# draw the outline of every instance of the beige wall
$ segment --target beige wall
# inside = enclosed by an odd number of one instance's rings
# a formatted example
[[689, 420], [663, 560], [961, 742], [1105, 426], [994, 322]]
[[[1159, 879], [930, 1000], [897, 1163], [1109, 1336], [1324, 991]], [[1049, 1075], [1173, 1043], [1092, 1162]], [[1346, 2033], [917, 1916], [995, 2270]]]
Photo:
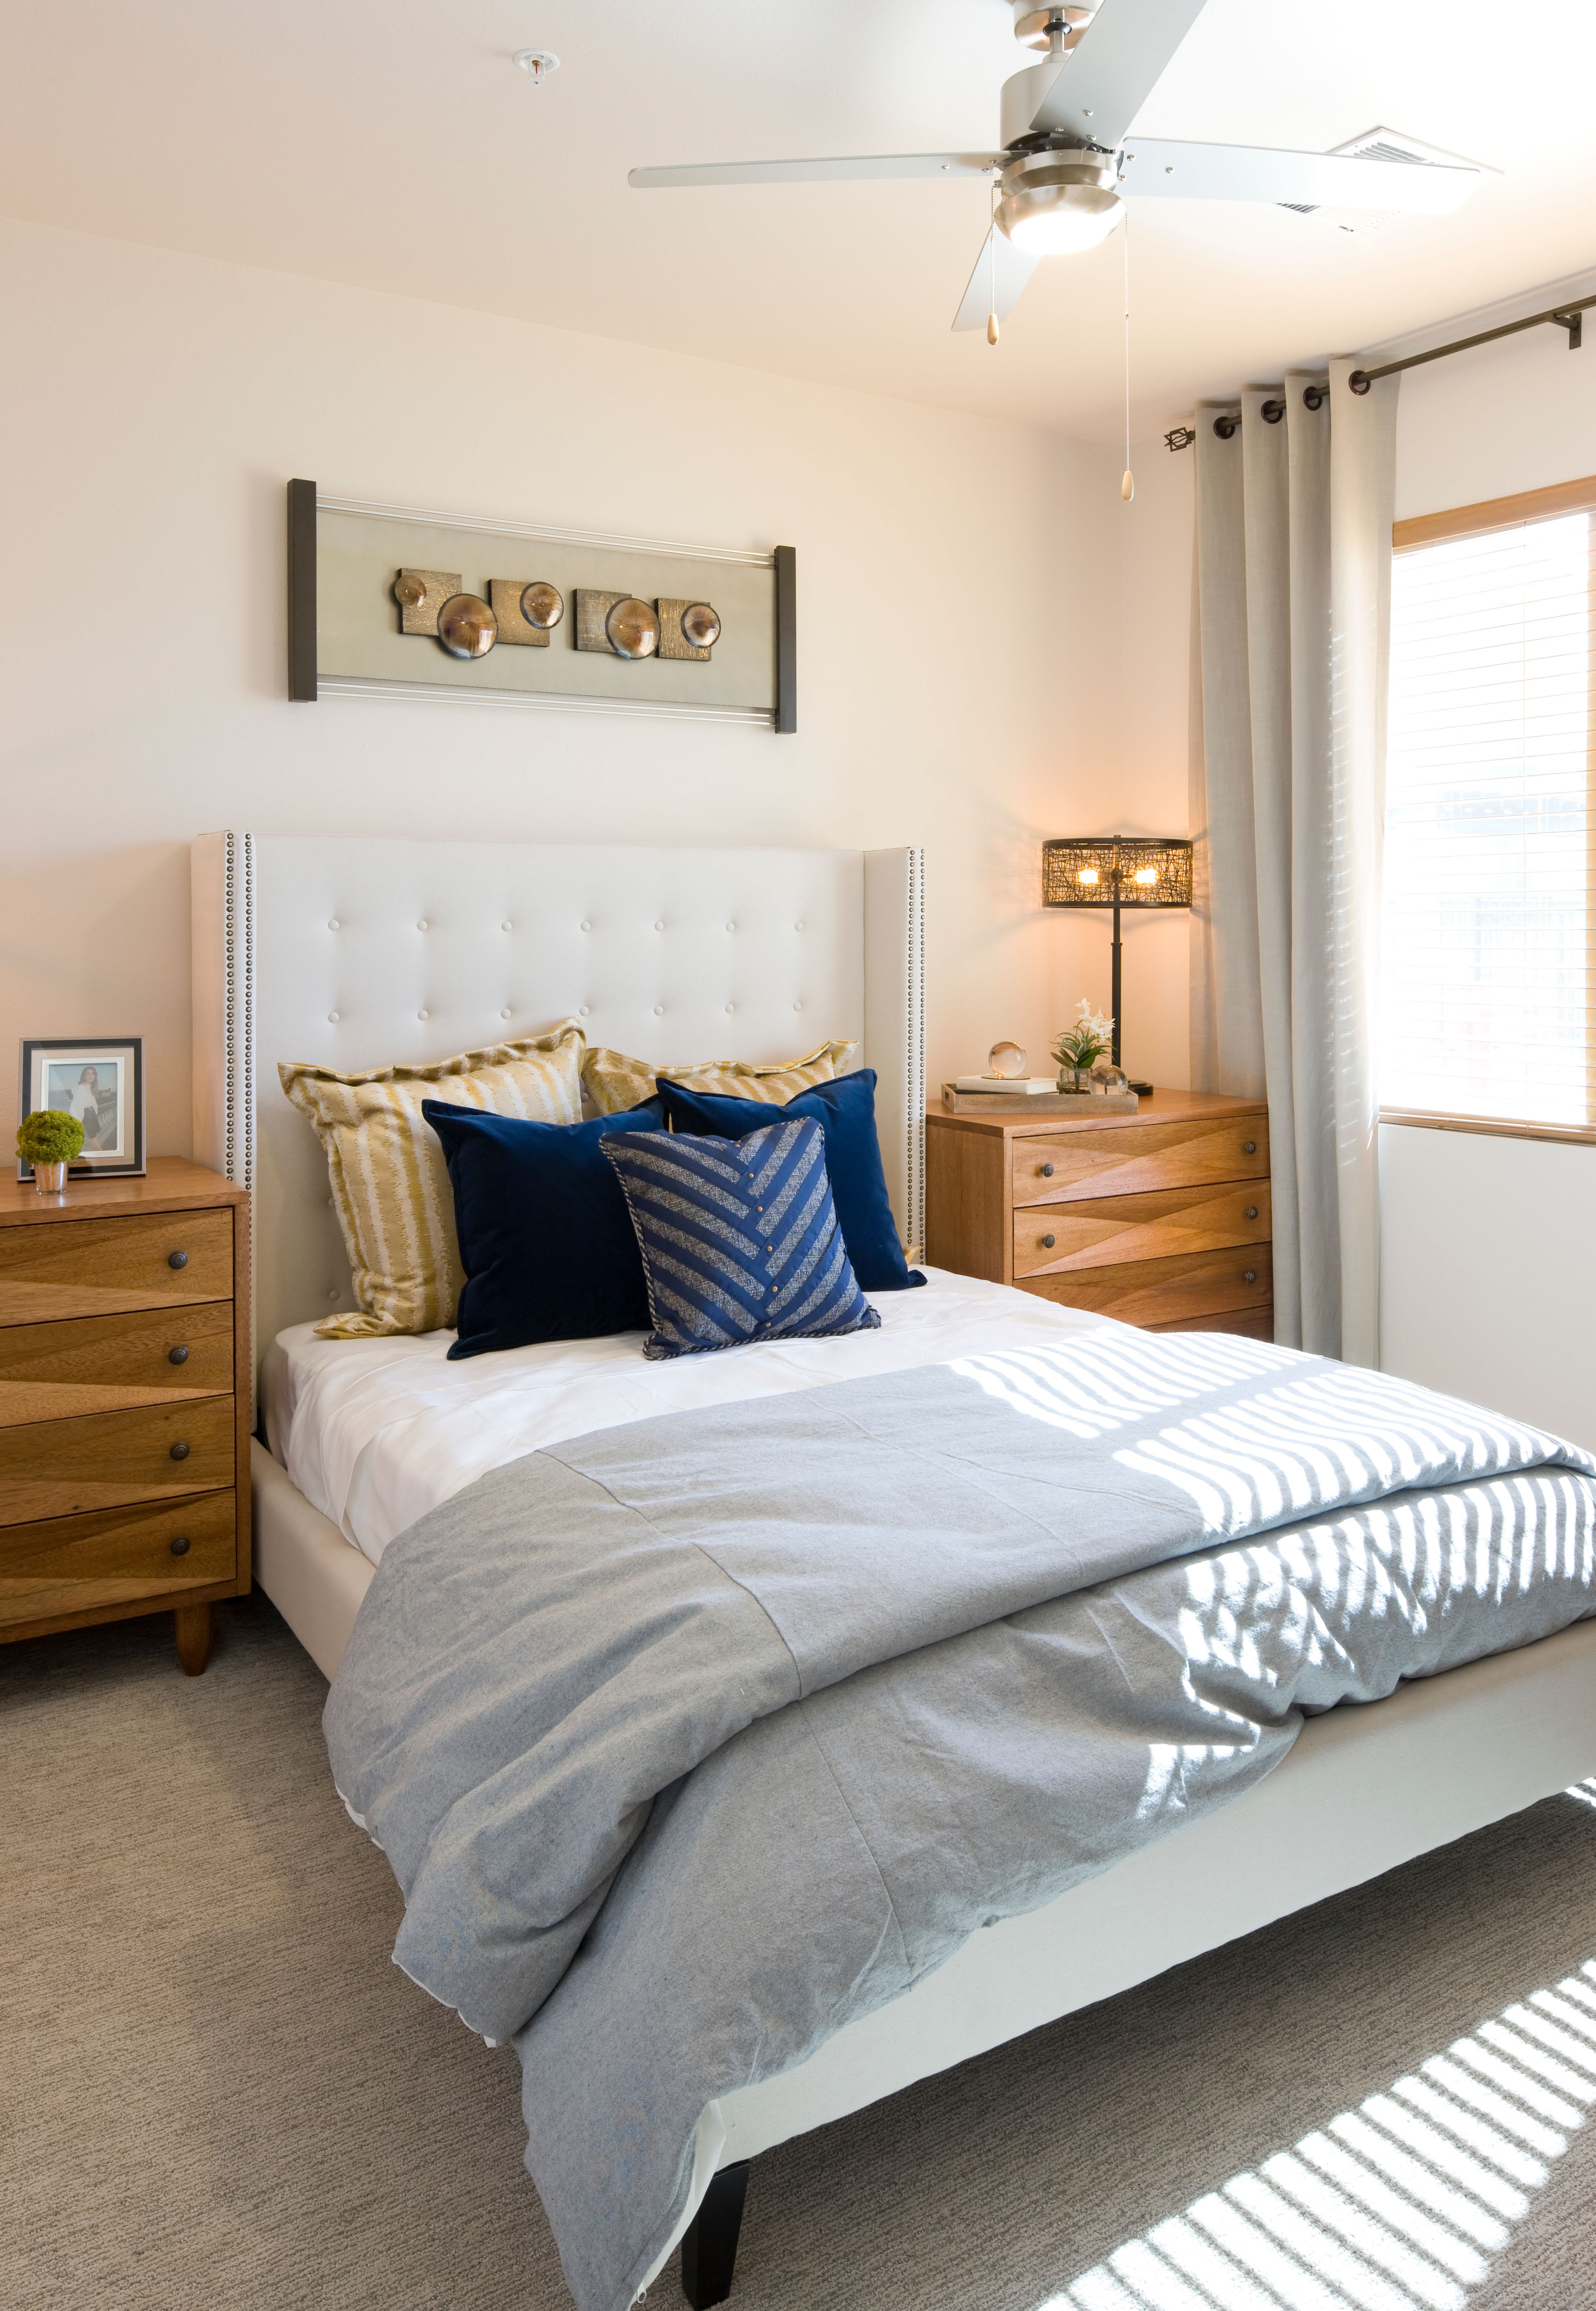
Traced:
[[[980, 1064], [995, 1036], [1015, 1034], [1040, 1054], [1077, 993], [1107, 993], [1107, 937], [1100, 919], [1043, 917], [1036, 900], [1043, 835], [1110, 825], [1118, 815], [1119, 456], [1059, 437], [467, 313], [42, 228], [0, 224], [0, 297], [11, 356], [0, 370], [7, 606], [0, 628], [4, 813], [0, 850], [0, 1042], [28, 1034], [144, 1034], [153, 1150], [185, 1150], [189, 1114], [187, 843], [203, 828], [547, 840], [875, 844], [922, 841], [927, 850], [931, 1077]], [[284, 698], [283, 481], [297, 473], [340, 493], [714, 544], [797, 545], [800, 576], [800, 734], [792, 739], [733, 728], [337, 700], [292, 707]], [[1173, 514], [1152, 488], [1131, 511], [1160, 645], [1184, 647], [1157, 571]], [[1141, 683], [1137, 760], [1170, 777], [1163, 695]], [[1142, 1003], [1154, 948], [1138, 941], [1129, 986]], [[0, 1126], [10, 1138], [15, 1079], [3, 1068]]]

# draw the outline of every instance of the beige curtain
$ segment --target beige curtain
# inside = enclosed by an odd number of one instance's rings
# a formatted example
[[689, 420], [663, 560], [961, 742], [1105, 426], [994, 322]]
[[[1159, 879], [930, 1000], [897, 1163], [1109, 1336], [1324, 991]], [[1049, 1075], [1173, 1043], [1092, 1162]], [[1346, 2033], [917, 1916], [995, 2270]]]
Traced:
[[[1381, 380], [1364, 397], [1347, 388], [1351, 362], [1334, 362], [1327, 376], [1301, 373], [1198, 412], [1190, 815], [1196, 843], [1190, 1018], [1193, 1085], [1268, 1100], [1271, 1148], [1276, 1332], [1278, 1339], [1368, 1366], [1378, 1365], [1379, 1254], [1375, 1057], [1391, 555], [1397, 379]], [[1240, 415], [1228, 440], [1214, 432], [1216, 417]], [[1283, 415], [1268, 423], [1264, 406], [1284, 404]]]

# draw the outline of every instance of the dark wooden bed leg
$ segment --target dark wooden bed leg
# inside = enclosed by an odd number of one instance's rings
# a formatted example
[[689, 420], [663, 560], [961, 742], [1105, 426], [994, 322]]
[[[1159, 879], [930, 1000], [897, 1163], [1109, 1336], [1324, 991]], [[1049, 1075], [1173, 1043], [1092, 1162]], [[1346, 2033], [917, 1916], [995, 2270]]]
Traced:
[[746, 2159], [719, 2170], [713, 2179], [682, 2242], [682, 2280], [685, 2298], [693, 2311], [702, 2311], [726, 2301], [730, 2292], [751, 2162]]

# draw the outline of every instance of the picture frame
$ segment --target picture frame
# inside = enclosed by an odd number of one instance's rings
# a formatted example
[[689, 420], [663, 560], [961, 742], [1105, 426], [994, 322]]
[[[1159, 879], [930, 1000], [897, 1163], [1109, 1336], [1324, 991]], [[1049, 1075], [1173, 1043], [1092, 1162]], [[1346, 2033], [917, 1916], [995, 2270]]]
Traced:
[[[24, 1038], [22, 1044], [20, 1120], [43, 1108], [60, 1108], [76, 1115], [86, 1129], [83, 1148], [69, 1167], [69, 1177], [80, 1179], [105, 1174], [144, 1175], [146, 1169], [144, 1095], [142, 1037]], [[33, 1180], [32, 1165], [19, 1159], [16, 1175], [21, 1182]]]

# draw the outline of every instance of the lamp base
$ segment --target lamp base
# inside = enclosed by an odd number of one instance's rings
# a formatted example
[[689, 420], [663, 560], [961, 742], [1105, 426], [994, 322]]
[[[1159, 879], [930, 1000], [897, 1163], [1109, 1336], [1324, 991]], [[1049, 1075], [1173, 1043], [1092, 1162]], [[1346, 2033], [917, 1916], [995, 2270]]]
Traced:
[[1154, 1086], [1147, 1082], [1129, 1080], [1128, 1087], [1130, 1091], [1144, 1098], [1153, 1096]]

